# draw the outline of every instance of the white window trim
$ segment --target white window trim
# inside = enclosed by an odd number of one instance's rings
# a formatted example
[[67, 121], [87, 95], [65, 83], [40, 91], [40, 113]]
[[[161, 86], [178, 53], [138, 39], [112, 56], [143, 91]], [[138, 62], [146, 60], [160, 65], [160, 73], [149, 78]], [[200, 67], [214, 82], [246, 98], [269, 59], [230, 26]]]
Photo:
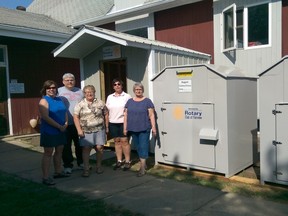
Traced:
[[[272, 10], [271, 1], [266, 1], [264, 2], [258, 3], [246, 5], [245, 4], [243, 12], [244, 22], [244, 30], [243, 28], [244, 33], [243, 40], [244, 38], [243, 48], [246, 50], [254, 49], [271, 47], [272, 43], [271, 45], [272, 38], [271, 40], [272, 34], [272, 20], [271, 22], [272, 16]], [[268, 44], [263, 45], [253, 46], [249, 47], [248, 44], [248, 8], [251, 7], [260, 5], [265, 4], [267, 4], [268, 2], [268, 11], [269, 15], [268, 22], [268, 31], [269, 29], [268, 38]]]
[[[233, 50], [235, 50], [237, 45], [236, 36], [236, 18], [236, 5], [235, 3], [225, 8], [222, 12], [221, 17], [222, 15], [221, 24], [221, 48], [222, 52], [227, 52]], [[229, 48], [225, 49], [224, 46], [225, 39], [224, 30], [224, 13], [228, 10], [230, 9], [233, 8], [233, 46]]]

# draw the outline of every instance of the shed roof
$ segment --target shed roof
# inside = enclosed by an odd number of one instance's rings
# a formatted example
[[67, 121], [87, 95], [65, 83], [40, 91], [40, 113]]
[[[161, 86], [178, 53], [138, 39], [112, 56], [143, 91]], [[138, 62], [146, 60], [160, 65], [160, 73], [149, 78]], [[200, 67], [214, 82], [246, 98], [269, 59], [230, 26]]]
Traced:
[[287, 59], [288, 59], [288, 55], [287, 55], [283, 57], [279, 60], [279, 61], [275, 63], [267, 69], [260, 73], [259, 75], [260, 77], [265, 74], [270, 70], [273, 68]]
[[75, 30], [66, 26], [66, 25], [47, 16], [38, 14], [30, 13], [25, 11], [17, 10], [13, 10], [5, 8], [0, 8], [0, 35], [3, 36], [31, 39], [48, 40], [49, 42], [49, 37], [52, 41], [59, 40], [59, 42], [62, 42], [76, 32]]
[[205, 67], [212, 72], [226, 79], [231, 78], [239, 78], [252, 79], [256, 79], [259, 77], [255, 76], [248, 76], [243, 69], [236, 67], [220, 65], [208, 64], [196, 64], [192, 65], [188, 65], [174, 66], [170, 66], [165, 68], [159, 73], [154, 77], [153, 76], [152, 81], [156, 79], [158, 78], [156, 77], [162, 76], [160, 75], [166, 71], [164, 70], [170, 69], [172, 68], [181, 70], [193, 67]]
[[149, 39], [124, 33], [91, 26], [84, 26], [68, 40], [53, 51], [55, 56], [65, 57], [72, 58], [82, 58], [89, 54], [100, 46], [107, 41], [109, 41], [125, 46], [135, 47], [150, 50], [150, 49], [173, 53], [180, 53], [186, 55], [210, 59], [211, 55], [185, 48], [172, 44]]

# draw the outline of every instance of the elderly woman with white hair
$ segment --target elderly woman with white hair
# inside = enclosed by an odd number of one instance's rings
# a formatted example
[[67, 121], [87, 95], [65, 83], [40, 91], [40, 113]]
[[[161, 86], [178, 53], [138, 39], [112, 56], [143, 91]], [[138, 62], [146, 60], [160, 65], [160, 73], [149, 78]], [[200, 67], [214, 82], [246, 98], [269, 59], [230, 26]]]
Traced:
[[140, 83], [134, 83], [133, 89], [135, 96], [127, 101], [125, 106], [124, 117], [124, 126], [123, 131], [124, 135], [128, 134], [132, 136], [133, 143], [135, 144], [140, 161], [140, 169], [136, 176], [141, 177], [146, 174], [146, 160], [149, 155], [149, 141], [151, 129], [153, 136], [156, 136], [156, 127], [154, 109], [154, 105], [151, 100], [143, 95], [144, 91], [144, 86]]

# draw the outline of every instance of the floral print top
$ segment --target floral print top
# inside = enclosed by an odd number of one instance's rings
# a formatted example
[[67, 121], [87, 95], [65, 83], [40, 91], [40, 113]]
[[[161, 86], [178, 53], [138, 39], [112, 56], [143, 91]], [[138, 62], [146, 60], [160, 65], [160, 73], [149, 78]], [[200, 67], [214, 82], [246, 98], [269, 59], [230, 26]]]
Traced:
[[92, 103], [87, 101], [85, 97], [77, 104], [76, 105], [74, 109], [74, 115], [78, 115], [80, 120], [80, 125], [83, 131], [83, 132], [88, 133], [96, 132], [104, 129], [105, 127], [105, 115], [107, 114], [108, 110], [105, 104], [102, 100], [97, 99], [94, 99]]

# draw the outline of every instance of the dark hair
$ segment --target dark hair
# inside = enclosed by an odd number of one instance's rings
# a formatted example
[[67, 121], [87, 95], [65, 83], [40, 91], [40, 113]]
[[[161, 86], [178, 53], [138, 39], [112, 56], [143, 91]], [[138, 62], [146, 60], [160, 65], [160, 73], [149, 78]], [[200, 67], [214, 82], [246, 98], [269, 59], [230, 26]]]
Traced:
[[46, 89], [50, 87], [51, 85], [55, 85], [56, 89], [56, 93], [58, 93], [57, 87], [58, 89], [58, 87], [56, 82], [52, 80], [49, 80], [45, 81], [41, 90], [40, 89], [40, 94], [43, 96], [47, 95], [46, 94]]
[[117, 82], [118, 82], [122, 85], [120, 86], [123, 86], [123, 81], [117, 78], [116, 78], [112, 80], [112, 86]]

